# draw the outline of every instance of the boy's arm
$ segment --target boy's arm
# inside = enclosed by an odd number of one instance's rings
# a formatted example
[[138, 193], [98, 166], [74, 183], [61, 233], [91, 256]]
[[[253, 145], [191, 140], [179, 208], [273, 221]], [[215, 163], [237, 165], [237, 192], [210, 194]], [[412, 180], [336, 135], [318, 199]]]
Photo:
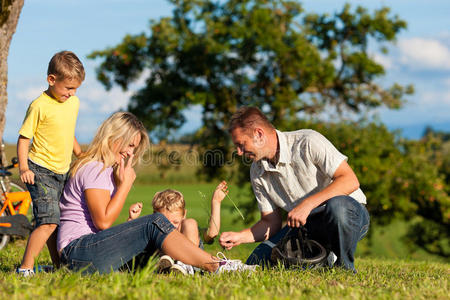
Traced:
[[215, 237], [219, 234], [220, 228], [220, 217], [221, 203], [225, 197], [228, 193], [228, 189], [226, 181], [222, 181], [216, 188], [213, 195], [211, 202], [211, 217], [209, 222], [209, 226], [206, 232], [205, 231], [204, 239], [206, 243], [211, 243]]
[[30, 169], [29, 171], [28, 160], [28, 154], [30, 142], [30, 139], [27, 138], [21, 135], [20, 134], [18, 139], [17, 146], [17, 154], [19, 163], [19, 167], [20, 177], [23, 183], [34, 184], [34, 174]]
[[78, 157], [79, 157], [81, 153], [82, 153], [81, 148], [78, 142], [77, 141], [77, 140], [74, 136], [73, 152], [77, 158]]

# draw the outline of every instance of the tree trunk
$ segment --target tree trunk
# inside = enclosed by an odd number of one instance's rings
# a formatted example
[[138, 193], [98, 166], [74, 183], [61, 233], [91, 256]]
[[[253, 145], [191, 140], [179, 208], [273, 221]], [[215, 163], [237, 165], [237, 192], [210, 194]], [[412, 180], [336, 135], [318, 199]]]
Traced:
[[0, 144], [2, 142], [6, 118], [7, 96], [7, 79], [8, 74], [7, 61], [10, 45], [13, 33], [15, 32], [18, 21], [24, 2], [24, 0], [1, 0], [0, 15]]

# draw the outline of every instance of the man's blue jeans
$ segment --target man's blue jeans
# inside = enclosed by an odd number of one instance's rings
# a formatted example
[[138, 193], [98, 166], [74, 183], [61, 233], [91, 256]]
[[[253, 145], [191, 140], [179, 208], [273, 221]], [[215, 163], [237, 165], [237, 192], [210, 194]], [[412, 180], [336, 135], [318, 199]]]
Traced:
[[[355, 271], [354, 262], [354, 255], [358, 241], [362, 239], [367, 233], [369, 227], [370, 219], [369, 214], [365, 206], [359, 203], [350, 196], [337, 196], [328, 200], [325, 205], [320, 206], [312, 211], [308, 218], [305, 226], [308, 234], [308, 238], [315, 240], [324, 246], [328, 252], [332, 251], [337, 257], [336, 265], [351, 270]], [[287, 232], [289, 228], [286, 226], [267, 241], [257, 246], [247, 260], [246, 264], [250, 264], [270, 265], [270, 256], [273, 245], [278, 243], [284, 236]]]
[[102, 274], [117, 270], [135, 257], [146, 257], [147, 259], [157, 250], [161, 249], [162, 244], [167, 235], [175, 229], [165, 216], [159, 213], [145, 216], [107, 229], [94, 234], [85, 235], [69, 243], [61, 252], [61, 262], [70, 269], [76, 271], [81, 270], [85, 273], [93, 273], [97, 271]]

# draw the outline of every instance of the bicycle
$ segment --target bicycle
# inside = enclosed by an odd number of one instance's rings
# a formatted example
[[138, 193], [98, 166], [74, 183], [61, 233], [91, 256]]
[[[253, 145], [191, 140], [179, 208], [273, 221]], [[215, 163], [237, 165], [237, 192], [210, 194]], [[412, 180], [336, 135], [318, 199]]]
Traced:
[[8, 170], [18, 166], [18, 161], [15, 156], [11, 161], [11, 165], [4, 166], [5, 160], [4, 145], [2, 142], [0, 152], [1, 152], [0, 163], [0, 180], [1, 196], [0, 200], [1, 204], [0, 215], [0, 250], [4, 248], [9, 241], [11, 235], [27, 236], [33, 228], [31, 224], [33, 223], [32, 213], [32, 202], [30, 193], [14, 182], [11, 182], [10, 177], [13, 174]]

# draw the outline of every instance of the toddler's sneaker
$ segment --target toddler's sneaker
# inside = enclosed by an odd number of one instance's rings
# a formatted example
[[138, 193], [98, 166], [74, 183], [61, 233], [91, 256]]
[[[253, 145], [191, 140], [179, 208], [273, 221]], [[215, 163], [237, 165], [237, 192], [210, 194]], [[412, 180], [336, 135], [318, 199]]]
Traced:
[[174, 261], [171, 257], [167, 255], [162, 255], [157, 264], [157, 273], [167, 273], [169, 272], [171, 267], [174, 265]]
[[34, 273], [33, 269], [27, 269], [17, 268], [16, 270], [16, 274], [20, 275], [18, 276], [27, 277], [31, 277], [35, 275], [35, 271]]
[[243, 263], [239, 260], [231, 260], [227, 259], [225, 255], [221, 252], [218, 252], [216, 256], [219, 258], [219, 267], [216, 271], [216, 273], [230, 272], [235, 271], [240, 272], [247, 271], [251, 272], [255, 271], [258, 266], [259, 265], [247, 265]]
[[194, 275], [194, 270], [193, 266], [186, 264], [180, 261], [177, 261], [175, 264], [170, 267], [170, 272], [173, 273], [177, 274], [177, 273], [185, 275]]

